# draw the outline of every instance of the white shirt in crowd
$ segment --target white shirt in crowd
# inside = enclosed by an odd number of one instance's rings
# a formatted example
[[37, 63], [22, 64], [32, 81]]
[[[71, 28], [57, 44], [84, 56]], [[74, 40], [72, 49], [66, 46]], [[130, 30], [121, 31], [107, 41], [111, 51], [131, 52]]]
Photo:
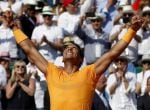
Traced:
[[73, 35], [75, 32], [77, 30], [80, 18], [80, 14], [70, 14], [67, 12], [65, 12], [61, 14], [58, 19], [58, 26], [62, 28], [63, 30], [65, 35]]
[[114, 94], [112, 95], [110, 95], [109, 102], [112, 109], [113, 110], [135, 110], [137, 109], [136, 105], [136, 101], [135, 90], [136, 78], [135, 74], [130, 72], [126, 72], [125, 75], [125, 76], [129, 83], [129, 85], [127, 89], [125, 89], [124, 82], [122, 82], [118, 83], [116, 77], [115, 73], [110, 75], [108, 78], [107, 83], [106, 92], [110, 94], [109, 88], [115, 83], [119, 84], [118, 85], [116, 89]]
[[80, 6], [80, 15], [82, 16], [86, 14], [86, 12], [91, 12], [89, 11], [93, 12], [91, 11], [94, 5], [94, 1], [96, 0], [84, 0], [83, 4]]
[[[32, 39], [36, 40], [38, 44], [39, 43], [40, 43], [44, 35], [46, 37], [48, 41], [53, 42], [58, 39], [63, 39], [63, 34], [62, 29], [57, 26], [53, 25], [54, 26], [47, 26], [44, 24], [41, 25], [36, 27], [35, 28], [33, 31], [32, 35]], [[40, 53], [48, 60], [52, 62], [55, 60], [58, 55], [58, 51], [55, 49], [51, 47], [47, 44], [46, 43], [42, 43], [38, 48]]]
[[11, 58], [18, 58], [18, 53], [17, 55], [18, 50], [16, 42], [14, 37], [12, 36], [14, 36], [12, 30], [9, 28], [7, 28], [2, 25], [0, 27], [0, 52], [5, 52], [3, 51], [8, 52], [9, 52]]
[[140, 55], [146, 54], [150, 54], [150, 44], [149, 46], [150, 40], [150, 31], [145, 31], [147, 32], [142, 32], [143, 36], [142, 37], [142, 41], [143, 42], [139, 43], [139, 47], [138, 52]]
[[[28, 75], [30, 73], [36, 73], [37, 71], [39, 78], [40, 76], [40, 81], [34, 80], [36, 81], [35, 85], [36, 83], [36, 87], [34, 96], [36, 107], [37, 108], [44, 108], [44, 96], [45, 88], [44, 90], [42, 86], [41, 88], [40, 82], [43, 81], [47, 82], [46, 81], [46, 79], [44, 75], [36, 66], [32, 65], [29, 63], [27, 66], [27, 71]], [[35, 78], [32, 74], [31, 78], [35, 79]]]
[[[137, 83], [140, 83], [141, 85], [141, 91], [142, 89], [142, 84], [144, 80], [144, 75], [143, 71], [137, 74]], [[140, 94], [143, 95], [143, 93]]]
[[[138, 56], [138, 42], [134, 39], [132, 39], [128, 46], [125, 50], [126, 55], [128, 55], [129, 59], [132, 61], [136, 61]], [[124, 35], [127, 31], [128, 29], [127, 28], [123, 28], [121, 32], [120, 31], [120, 30], [122, 26], [121, 25], [117, 25], [115, 26], [114, 26], [111, 32], [110, 36], [117, 32], [120, 32], [118, 36], [118, 40], [120, 40]], [[139, 30], [138, 32], [137, 30], [137, 35], [141, 37], [141, 30]]]
[[150, 70], [147, 70], [144, 74], [143, 81], [141, 87], [142, 96], [145, 92], [145, 90], [147, 86], [147, 80], [150, 76]]

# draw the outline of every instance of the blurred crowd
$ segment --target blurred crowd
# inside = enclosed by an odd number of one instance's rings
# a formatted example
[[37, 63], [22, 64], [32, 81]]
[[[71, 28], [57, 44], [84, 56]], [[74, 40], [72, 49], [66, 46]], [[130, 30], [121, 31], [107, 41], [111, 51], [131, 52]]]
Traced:
[[47, 83], [44, 75], [24, 53], [21, 48], [17, 45], [12, 31], [5, 19], [5, 13], [12, 14], [23, 32], [28, 36], [44, 58], [58, 66], [64, 66], [62, 56], [63, 47], [68, 43], [74, 42], [79, 45], [83, 52], [84, 60], [81, 68], [94, 62], [111, 48], [124, 35], [131, 24], [131, 18], [137, 14], [143, 17], [144, 21], [143, 26], [138, 31], [133, 39], [125, 50], [110, 66], [100, 78], [97, 84], [93, 100], [92, 110], [150, 110], [150, 43], [150, 0], [47, 0], [0, 0], [0, 103], [0, 110], [25, 110], [29, 109], [34, 110], [50, 110], [49, 99], [50, 94], [47, 91]]

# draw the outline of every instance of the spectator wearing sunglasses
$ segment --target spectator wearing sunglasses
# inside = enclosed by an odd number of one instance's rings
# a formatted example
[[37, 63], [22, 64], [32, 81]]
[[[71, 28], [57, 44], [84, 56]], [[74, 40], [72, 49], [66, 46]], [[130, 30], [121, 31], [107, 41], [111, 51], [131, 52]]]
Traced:
[[145, 95], [143, 94], [147, 93], [146, 85], [147, 83], [147, 79], [150, 75], [150, 54], [144, 54], [142, 57], [142, 61], [141, 61], [143, 69], [143, 71], [137, 75], [137, 91], [138, 89], [137, 93], [140, 93], [140, 87], [141, 89], [141, 95]]
[[39, 51], [42, 55], [43, 56], [48, 60], [53, 62], [56, 58], [58, 55], [58, 50], [62, 50], [61, 49], [63, 46], [62, 40], [63, 38], [63, 33], [62, 29], [57, 26], [53, 24], [53, 18], [54, 14], [52, 8], [48, 6], [44, 6], [42, 11], [42, 15], [44, 20], [44, 23], [34, 28], [31, 39], [32, 39], [33, 42], [39, 50]]
[[34, 94], [35, 90], [35, 80], [31, 78], [30, 79], [26, 78], [26, 65], [24, 61], [20, 60], [19, 60], [14, 63], [14, 67], [12, 73], [11, 79], [9, 80], [7, 85], [6, 86], [6, 96], [8, 100], [8, 104], [7, 109], [10, 110], [10, 109], [15, 110], [35, 110]]
[[[78, 30], [77, 35], [83, 40], [84, 44], [84, 53], [86, 61], [88, 65], [96, 61], [98, 57], [102, 56], [104, 53], [110, 49], [110, 44], [108, 40], [109, 38], [109, 34], [105, 32], [104, 31], [102, 27], [102, 25], [105, 19], [104, 15], [101, 13], [87, 13], [86, 19], [84, 23], [82, 25]], [[89, 23], [87, 22], [86, 21], [90, 20], [88, 21], [90, 21]]]

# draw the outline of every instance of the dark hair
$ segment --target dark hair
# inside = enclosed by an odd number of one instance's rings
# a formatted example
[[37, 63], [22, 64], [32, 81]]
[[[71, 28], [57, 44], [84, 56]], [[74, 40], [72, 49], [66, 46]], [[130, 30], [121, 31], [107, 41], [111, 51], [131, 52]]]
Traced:
[[68, 43], [64, 44], [63, 51], [68, 45], [69, 47], [69, 44], [75, 45], [77, 48], [79, 52], [80, 57], [83, 58], [84, 58], [84, 48], [82, 48], [77, 44], [73, 42], [66, 42]]

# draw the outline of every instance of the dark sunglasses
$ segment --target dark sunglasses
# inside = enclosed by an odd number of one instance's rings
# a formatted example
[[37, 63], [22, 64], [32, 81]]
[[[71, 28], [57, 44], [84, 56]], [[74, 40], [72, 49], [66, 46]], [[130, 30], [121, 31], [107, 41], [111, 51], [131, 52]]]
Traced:
[[145, 12], [147, 13], [143, 13], [143, 16], [150, 16], [150, 12]]
[[146, 64], [150, 65], [150, 61], [143, 61], [142, 64]]
[[92, 19], [91, 22], [101, 22], [103, 20], [97, 19]]
[[25, 66], [23, 65], [17, 65], [14, 67], [19, 68], [25, 68]]
[[54, 16], [50, 15], [43, 15], [43, 17], [48, 17], [52, 18]]
[[131, 13], [124, 13], [123, 16], [129, 16], [130, 17], [134, 15]]

